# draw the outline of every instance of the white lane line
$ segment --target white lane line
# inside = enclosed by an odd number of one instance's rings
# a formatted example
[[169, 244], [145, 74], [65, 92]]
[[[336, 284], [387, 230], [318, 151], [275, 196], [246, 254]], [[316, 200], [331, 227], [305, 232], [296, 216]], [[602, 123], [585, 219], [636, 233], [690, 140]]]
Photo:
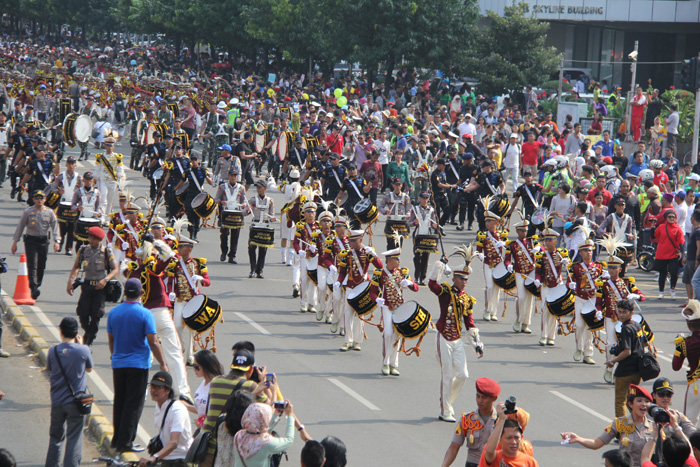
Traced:
[[585, 411], [607, 423], [611, 423], [612, 420], [582, 404], [564, 395], [557, 391], [548, 391], [558, 397]]
[[270, 335], [272, 334], [260, 325], [248, 317], [243, 313], [239, 312], [234, 312], [234, 314], [240, 318], [245, 321], [251, 326], [261, 333], [265, 335]]
[[[28, 306], [46, 327], [58, 342], [62, 341], [58, 330], [58, 326], [51, 322], [51, 321], [40, 308], [33, 306]], [[109, 387], [97, 373], [96, 370], [87, 374], [90, 379], [100, 390], [108, 401], [114, 401], [114, 394]], [[139, 423], [137, 433], [144, 446], [148, 444], [151, 438], [151, 437]]]
[[328, 378], [329, 381], [335, 385], [371, 410], [375, 411], [379, 411], [380, 409], [362, 396], [338, 380], [334, 378]]

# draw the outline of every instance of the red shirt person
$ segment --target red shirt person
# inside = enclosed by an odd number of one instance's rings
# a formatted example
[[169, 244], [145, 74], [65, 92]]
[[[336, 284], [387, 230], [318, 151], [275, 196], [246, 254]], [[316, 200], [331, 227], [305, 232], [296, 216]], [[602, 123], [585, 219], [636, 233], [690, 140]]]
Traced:
[[604, 175], [600, 175], [596, 180], [596, 184], [595, 188], [591, 189], [587, 195], [586, 200], [593, 205], [595, 204], [595, 197], [596, 193], [601, 192], [603, 195], [603, 205], [608, 206], [613, 196], [611, 192], [605, 189], [605, 185], [606, 179]]

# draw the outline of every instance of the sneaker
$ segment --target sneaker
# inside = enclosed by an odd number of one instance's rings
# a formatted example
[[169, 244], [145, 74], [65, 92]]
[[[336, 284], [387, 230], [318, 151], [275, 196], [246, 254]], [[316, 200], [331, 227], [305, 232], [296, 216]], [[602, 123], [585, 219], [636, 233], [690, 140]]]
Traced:
[[336, 333], [338, 330], [338, 324], [336, 323], [332, 323], [330, 329], [331, 333]]
[[64, 254], [69, 257], [73, 254], [71, 249], [67, 249]]
[[456, 228], [456, 230], [461, 231], [465, 230], [464, 229], [464, 224], [462, 223], [463, 224], [459, 224]]
[[469, 223], [467, 229], [468, 231], [472, 231], [473, 229], [473, 224], [471, 223]]
[[495, 321], [494, 322], [498, 321], [498, 319], [497, 314], [491, 314], [490, 317], [491, 321]]
[[228, 261], [228, 263], [233, 264], [238, 264], [235, 258], [229, 258]]
[[453, 416], [449, 415], [442, 415], [442, 413], [439, 417], [438, 416], [439, 420], [451, 423], [457, 422]]
[[348, 343], [345, 343], [339, 350], [342, 352], [347, 352], [347, 351], [352, 349], [352, 344]]
[[10, 357], [10, 353], [0, 348], [0, 358], [8, 358]]
[[340, 337], [341, 336], [345, 336], [345, 329], [343, 328], [341, 328], [339, 332]]
[[521, 332], [521, 323], [517, 321], [516, 320], [513, 324], [512, 328], [514, 332], [519, 333]]
[[262, 271], [256, 274], [256, 277], [259, 279], [264, 279], [264, 276]]
[[326, 324], [330, 324], [332, 323], [332, 319], [329, 315], [328, 317], [326, 317], [325, 322]]
[[389, 365], [383, 365], [381, 371], [383, 375], [390, 375], [390, 369]]
[[255, 272], [253, 271], [250, 272], [248, 277], [251, 278], [253, 278], [255, 276]]
[[312, 313], [317, 313], [317, 309], [313, 306], [309, 306], [307, 309], [307, 312]]
[[305, 313], [307, 310], [307, 306], [302, 305], [301, 307], [300, 305], [300, 311], [301, 313]]
[[675, 301], [677, 297], [676, 294], [676, 290], [674, 289], [670, 289], [671, 295], [671, 299]]
[[595, 364], [595, 362], [592, 357], [588, 356], [585, 356], [583, 359], [583, 363], [591, 365]]
[[390, 374], [393, 376], [399, 376], [400, 374], [398, 368], [392, 366], [391, 368], [390, 366]]
[[658, 295], [658, 299], [660, 300], [664, 298], [664, 292], [662, 291], [660, 291]]
[[522, 334], [523, 333], [531, 334], [532, 332], [528, 325], [522, 325], [521, 330]]
[[582, 359], [582, 353], [581, 351], [577, 349], [574, 354], [573, 356], [573, 360], [576, 362], [580, 362]]

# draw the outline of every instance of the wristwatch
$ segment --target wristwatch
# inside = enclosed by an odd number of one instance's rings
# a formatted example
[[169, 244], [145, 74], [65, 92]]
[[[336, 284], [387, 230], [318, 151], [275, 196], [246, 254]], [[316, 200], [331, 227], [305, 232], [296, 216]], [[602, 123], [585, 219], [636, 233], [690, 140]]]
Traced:
[[155, 459], [155, 463], [158, 463], [159, 461], [159, 457], [157, 453], [155, 454], [154, 454], [151, 456]]

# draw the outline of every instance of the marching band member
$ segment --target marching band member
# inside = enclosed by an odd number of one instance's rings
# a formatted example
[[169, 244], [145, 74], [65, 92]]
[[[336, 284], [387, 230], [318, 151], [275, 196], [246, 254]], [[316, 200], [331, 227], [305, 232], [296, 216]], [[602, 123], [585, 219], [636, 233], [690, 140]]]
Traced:
[[[87, 115], [90, 119], [90, 128], [93, 128], [94, 122], [99, 116], [99, 111], [94, 104], [94, 97], [91, 95], [89, 95], [86, 100], [85, 105], [80, 109], [79, 113], [82, 115]], [[83, 159], [87, 161], [89, 157], [89, 142], [83, 142], [77, 141], [80, 148], [80, 155], [78, 160], [82, 161]]]
[[[290, 247], [288, 246], [294, 239], [295, 230], [292, 221], [288, 219], [288, 213], [284, 208], [280, 220], [281, 264], [292, 265], [293, 259], [293, 255], [289, 253]], [[299, 197], [301, 190], [301, 186], [299, 182], [300, 174], [299, 168], [293, 166], [289, 174], [289, 182], [280, 182], [277, 188], [284, 196], [283, 200], [285, 207], [290, 204]]]
[[400, 261], [401, 248], [397, 248], [382, 253], [385, 258], [385, 266], [381, 269], [375, 269], [370, 289], [370, 296], [376, 303], [382, 314], [383, 361], [381, 370], [383, 375], [399, 376], [398, 364], [400, 351], [402, 344], [402, 337], [394, 330], [392, 318], [394, 311], [405, 302], [403, 295], [403, 286], [415, 292], [419, 290], [418, 285], [409, 277], [408, 268], [400, 268]]
[[313, 233], [319, 229], [319, 225], [316, 221], [317, 203], [310, 201], [304, 204], [303, 209], [304, 221], [297, 223], [297, 227], [293, 243], [293, 247], [298, 259], [299, 260], [295, 260], [294, 268], [298, 264], [298, 274], [295, 278], [295, 272], [293, 269], [293, 280], [297, 286], [300, 282], [301, 287], [300, 312], [316, 312], [316, 287], [308, 276], [307, 271], [307, 266], [309, 261], [317, 252], [313, 240]]
[[168, 278], [167, 288], [169, 300], [173, 303], [173, 318], [184, 353], [185, 362], [191, 366], [194, 360], [193, 351], [193, 331], [185, 325], [182, 314], [184, 308], [187, 302], [195, 296], [201, 294], [199, 286], [206, 287], [210, 286], [211, 282], [207, 272], [206, 258], [197, 258], [190, 256], [195, 242], [179, 233], [180, 227], [178, 227], [178, 256], [171, 261], [166, 270]]
[[[29, 192], [33, 192], [37, 190], [48, 191], [47, 188], [51, 183], [51, 177], [54, 167], [54, 163], [47, 156], [47, 152], [45, 146], [36, 146], [34, 149], [35, 158], [28, 160], [28, 170], [21, 182], [21, 187], [29, 182]], [[30, 197], [26, 203], [33, 206], [33, 201]]]
[[414, 246], [413, 250], [414, 256], [415, 277], [419, 285], [425, 285], [424, 280], [425, 282], [428, 266], [429, 257], [432, 251], [424, 251], [416, 247], [415, 240], [416, 236], [438, 235], [438, 219], [433, 207], [429, 205], [430, 192], [424, 191], [419, 196], [419, 205], [412, 207], [408, 222], [410, 226], [415, 226], [413, 235], [414, 239]]
[[[245, 191], [243, 186], [238, 183], [239, 172], [235, 167], [231, 167], [228, 172], [228, 181], [219, 185], [214, 199], [222, 211], [224, 210], [241, 211], [246, 204]], [[220, 261], [225, 261], [228, 255], [228, 262], [232, 264], [237, 264], [236, 257], [240, 232], [242, 227], [229, 228], [222, 225], [222, 215], [219, 216], [220, 238], [220, 244], [221, 252]]]
[[353, 162], [348, 165], [347, 178], [342, 181], [341, 190], [338, 194], [335, 200], [335, 205], [340, 205], [340, 197], [343, 193], [347, 194], [347, 200], [343, 206], [349, 215], [350, 221], [350, 225], [352, 229], [359, 229], [361, 224], [354, 211], [354, 206], [361, 200], [367, 197], [371, 190], [372, 185], [357, 175], [357, 167]]
[[[52, 189], [61, 195], [60, 203], [72, 203], [74, 192], [80, 184], [81, 178], [79, 174], [75, 172], [76, 162], [74, 155], [66, 158], [66, 170], [58, 175], [54, 181]], [[75, 222], [65, 222], [59, 219], [59, 227], [61, 234], [61, 246], [65, 245], [65, 254], [71, 257], [74, 239]]]
[[332, 213], [327, 208], [330, 203], [324, 202], [325, 209], [321, 214], [319, 218], [320, 229], [312, 234], [318, 257], [317, 276], [317, 295], [318, 307], [316, 313], [316, 321], [326, 320], [327, 324], [331, 322], [332, 302], [332, 294], [328, 293], [327, 281], [331, 271], [330, 267], [333, 263], [332, 251], [330, 251], [326, 248], [329, 243], [332, 245], [334, 234], [332, 227], [334, 223], [334, 218]]
[[540, 249], [535, 243], [536, 238], [527, 237], [530, 223], [527, 219], [523, 210], [520, 223], [515, 224], [517, 239], [513, 241], [507, 241], [506, 260], [507, 270], [515, 274], [517, 294], [516, 307], [516, 318], [513, 324], [513, 332], [532, 333], [530, 326], [533, 309], [536, 305], [535, 303], [536, 297], [525, 288], [525, 279], [535, 270], [535, 264], [534, 253]]
[[[268, 224], [277, 220], [274, 215], [274, 202], [271, 197], [266, 196], [267, 183], [263, 180], [258, 180], [255, 184], [257, 194], [249, 198], [245, 214], [253, 214], [253, 223], [264, 224]], [[249, 274], [249, 278], [256, 277], [262, 280], [266, 254], [268, 247], [254, 244], [249, 237], [248, 251], [251, 270]], [[256, 258], [256, 247], [258, 250]]]
[[[332, 238], [332, 245], [326, 244], [325, 253], [330, 253], [331, 263], [326, 265], [329, 271], [329, 275], [334, 283], [337, 281], [338, 273], [338, 268], [342, 259], [340, 255], [344, 251], [350, 250], [349, 241], [347, 236], [348, 224], [344, 216], [339, 216], [335, 218], [334, 231], [335, 233]], [[338, 293], [333, 293], [331, 298], [333, 312], [331, 322], [331, 333], [337, 333], [340, 324], [340, 335], [345, 336], [345, 315], [347, 312], [347, 303], [345, 299], [345, 291], [341, 288]]]
[[[411, 211], [411, 203], [409, 195], [401, 191], [403, 184], [402, 180], [398, 177], [394, 176], [391, 180], [392, 191], [383, 197], [378, 206], [379, 211], [388, 216], [390, 220], [399, 219], [407, 220], [408, 216]], [[403, 246], [400, 244], [396, 244], [396, 239], [393, 233], [388, 219], [384, 232], [387, 239], [387, 249], [391, 250]], [[407, 233], [400, 232], [399, 242], [402, 243], [401, 239]]]
[[[93, 186], [94, 178], [92, 172], [84, 172], [82, 180], [83, 184], [75, 190], [71, 205], [71, 210], [79, 212], [79, 218], [102, 219], [102, 206], [100, 192]], [[76, 239], [76, 250], [80, 248], [87, 240]]]
[[154, 131], [152, 136], [154, 141], [147, 145], [145, 156], [146, 159], [144, 163], [146, 166], [145, 173], [148, 177], [150, 184], [150, 199], [155, 200], [161, 188], [161, 180], [164, 174], [163, 168], [165, 163], [167, 150], [166, 146], [162, 141], [162, 135], [160, 131]]
[[504, 262], [505, 258], [507, 231], [498, 231], [500, 217], [487, 209], [491, 200], [491, 195], [480, 200], [484, 207], [484, 214], [486, 230], [477, 234], [477, 250], [479, 259], [483, 262], [483, 268], [486, 285], [485, 296], [486, 301], [484, 311], [484, 321], [498, 321], [497, 311], [498, 305], [502, 298], [501, 288], [494, 283], [493, 276], [494, 267]]
[[105, 153], [96, 155], [96, 161], [97, 165], [96, 170], [98, 188], [101, 193], [103, 212], [111, 212], [114, 201], [118, 193], [118, 184], [123, 183], [126, 179], [123, 164], [123, 155], [118, 153], [114, 153], [114, 146], [116, 141], [113, 135], [105, 138], [104, 145]]
[[683, 367], [684, 359], [688, 360], [689, 368], [686, 375], [687, 381], [687, 388], [685, 398], [684, 412], [693, 425], [696, 426], [700, 418], [700, 399], [697, 381], [700, 376], [700, 302], [694, 299], [690, 299], [687, 306], [682, 312], [691, 335], [687, 336], [679, 335], [675, 340], [675, 350], [672, 365], [674, 371], [680, 371]]
[[[606, 336], [606, 363], [611, 361], [614, 357], [610, 352], [610, 348], [617, 344], [615, 325], [618, 320], [617, 311], [619, 301], [625, 299], [642, 301], [646, 299], [643, 293], [636, 287], [634, 279], [630, 277], [624, 278], [619, 276], [623, 261], [614, 254], [621, 244], [620, 240], [609, 235], [597, 242], [607, 250], [608, 254], [606, 271], [600, 276], [596, 282], [597, 289], [596, 294], [597, 299], [596, 308], [604, 313]], [[604, 380], [609, 383], [613, 382], [612, 370], [606, 366]]]
[[[576, 350], [574, 354], [574, 361], [579, 362], [583, 358], [583, 363], [594, 364], [593, 355], [594, 350], [592, 333], [582, 316], [583, 307], [588, 303], [595, 305], [595, 295], [596, 287], [595, 282], [603, 273], [605, 265], [599, 262], [593, 262], [592, 257], [595, 246], [588, 236], [578, 249], [582, 261], [571, 263], [571, 269], [572, 281], [568, 287], [575, 292], [575, 332]], [[587, 236], [589, 232], [582, 226], [577, 227], [584, 230]]]
[[144, 227], [140, 220], [140, 207], [132, 202], [127, 202], [125, 210], [126, 223], [116, 225], [115, 231], [119, 234], [124, 258], [133, 261], [137, 261], [137, 251], [141, 233]]
[[[470, 263], [475, 255], [472, 244], [470, 247], [459, 247], [456, 253], [463, 257], [466, 265], [453, 272], [446, 263], [446, 258], [435, 261], [428, 275], [428, 284], [431, 291], [437, 296], [440, 309], [440, 316], [436, 325], [437, 331], [437, 354], [441, 369], [441, 389], [440, 400], [441, 412], [438, 419], [449, 422], [455, 422], [453, 404], [468, 378], [467, 360], [462, 339], [462, 321], [480, 358], [483, 356], [483, 345], [480, 340], [478, 330], [475, 326], [473, 318], [473, 309], [476, 299], [468, 294], [465, 289], [471, 270]], [[453, 285], [441, 281], [443, 273], [453, 274]]]
[[190, 164], [183, 174], [183, 178], [176, 187], [176, 191], [182, 187], [188, 181], [187, 195], [185, 201], [185, 207], [188, 220], [190, 224], [189, 228], [189, 232], [193, 240], [197, 240], [197, 236], [200, 228], [200, 216], [193, 210], [192, 203], [196, 196], [203, 192], [203, 187], [205, 183], [213, 186], [213, 181], [208, 171], [200, 165], [199, 157], [193, 153], [190, 156]]
[[[559, 234], [547, 226], [543, 231], [544, 244], [545, 248], [544, 252], [535, 255], [536, 263], [536, 274], [535, 287], [541, 287], [541, 297], [545, 298], [549, 294], [551, 289], [562, 283], [563, 279], [562, 274], [566, 272], [570, 261], [565, 250], [557, 249], [557, 242]], [[540, 346], [548, 345], [553, 346], [555, 341], [557, 324], [557, 317], [548, 312], [543, 306], [542, 319], [542, 331], [541, 338], [539, 342]], [[549, 225], [548, 219], [545, 219], [545, 225]]]
[[[356, 287], [368, 280], [367, 272], [371, 263], [376, 268], [381, 269], [383, 266], [374, 249], [370, 247], [362, 245], [363, 230], [351, 230], [349, 238], [350, 249], [340, 253], [340, 261], [338, 267], [338, 278], [333, 285], [335, 299], [341, 296], [341, 285], [344, 286], [347, 294]], [[345, 322], [345, 343], [339, 350], [343, 352], [350, 350], [360, 351], [364, 333], [363, 327], [360, 319], [356, 312], [350, 307], [346, 299]]]
[[331, 200], [336, 200], [336, 204], [338, 204], [337, 198], [343, 188], [347, 172], [345, 166], [340, 165], [339, 156], [334, 153], [329, 153], [330, 165], [319, 167], [319, 177], [321, 180], [323, 188], [323, 198]]
[[142, 124], [141, 133], [139, 133], [139, 123], [147, 117], [143, 110], [145, 104], [141, 101], [137, 101], [135, 104], [134, 109], [129, 112], [126, 122], [131, 124], [131, 129], [130, 144], [132, 149], [129, 164], [129, 168], [133, 170], [138, 168], [143, 147], [141, 143], [143, 136], [143, 132], [146, 126]]

